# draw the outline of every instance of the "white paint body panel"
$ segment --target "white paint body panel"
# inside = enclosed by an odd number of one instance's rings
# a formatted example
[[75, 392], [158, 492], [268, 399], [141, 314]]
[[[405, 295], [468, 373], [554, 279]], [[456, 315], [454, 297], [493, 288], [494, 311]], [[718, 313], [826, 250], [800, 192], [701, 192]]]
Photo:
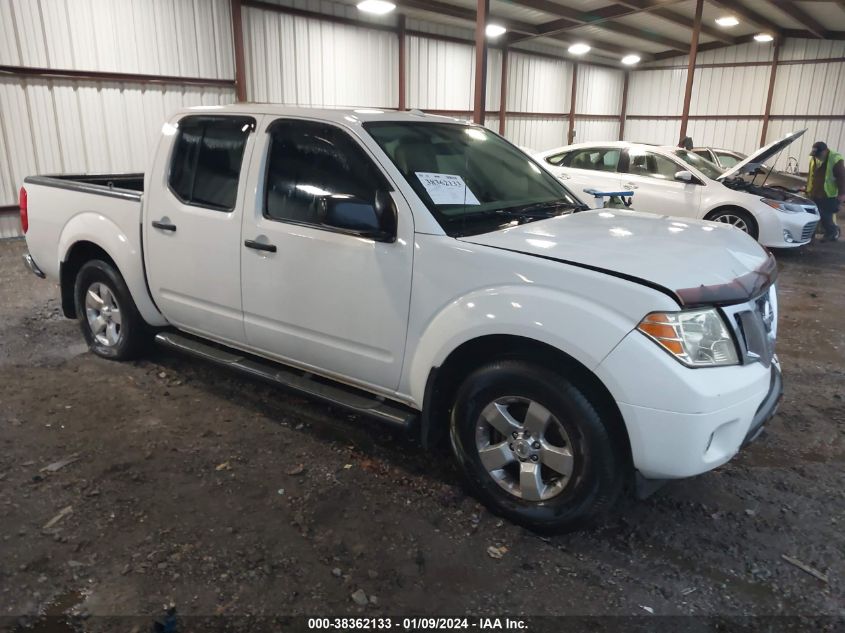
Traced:
[[[637, 323], [649, 312], [678, 310], [673, 290], [730, 282], [759, 267], [767, 255], [751, 238], [728, 227], [691, 221], [685, 222], [634, 212], [598, 211], [578, 213], [459, 239], [448, 236], [360, 123], [367, 120], [445, 120], [409, 114], [319, 110], [247, 105], [200, 110], [254, 116], [258, 124], [246, 147], [236, 210], [230, 213], [181, 208], [164, 185], [174, 135], [164, 133], [147, 179], [142, 203], [39, 185], [29, 186], [29, 251], [47, 276], [55, 280], [68, 248], [82, 238], [102, 246], [117, 263], [144, 318], [154, 325], [173, 324], [188, 331], [360, 387], [421, 409], [430, 373], [463, 343], [488, 335], [517, 335], [552, 346], [578, 361], [602, 381], [622, 411], [638, 469], [651, 476], [676, 477], [700, 473], [728, 460], [737, 450], [767, 389], [768, 373], [760, 364], [689, 370], [636, 330]], [[393, 186], [399, 221], [397, 241], [386, 243], [265, 219], [261, 213], [267, 144], [266, 126], [278, 117], [306, 118], [340, 126], [362, 145]], [[243, 248], [243, 239], [266, 239], [279, 247], [275, 254]], [[176, 234], [154, 234], [150, 221], [167, 217], [178, 225]], [[152, 294], [164, 314], [159, 314], [146, 289], [143, 250]]]
[[[615, 190], [634, 190], [632, 208], [640, 211], [679, 218], [702, 219], [717, 208], [731, 206], [745, 210], [755, 218], [759, 231], [758, 240], [762, 245], [773, 248], [788, 248], [804, 245], [810, 241], [785, 242], [783, 230], [787, 230], [798, 239], [809, 222], [818, 222], [820, 216], [810, 213], [785, 213], [777, 211], [762, 202], [759, 195], [733, 189], [716, 180], [709, 178], [695, 168], [673, 155], [671, 148], [624, 142], [606, 143], [584, 143], [547, 150], [536, 155], [537, 160], [543, 162], [544, 166], [561, 179], [567, 186], [594, 206], [595, 202], [583, 193], [584, 189]], [[564, 152], [589, 147], [603, 148], [612, 147], [631, 149], [658, 154], [676, 163], [679, 171], [684, 170], [691, 172], [701, 183], [686, 183], [624, 173], [598, 171], [551, 165], [545, 159]]]

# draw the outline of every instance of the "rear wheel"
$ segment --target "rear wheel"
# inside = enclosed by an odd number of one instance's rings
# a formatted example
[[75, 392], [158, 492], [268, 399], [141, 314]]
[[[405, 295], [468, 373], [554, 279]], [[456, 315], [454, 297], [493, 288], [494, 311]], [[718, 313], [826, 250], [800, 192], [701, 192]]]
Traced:
[[748, 234], [754, 239], [758, 239], [758, 229], [757, 224], [753, 216], [745, 210], [737, 208], [725, 208], [712, 213], [706, 218], [709, 220], [729, 224], [742, 231]]
[[146, 339], [148, 328], [140, 315], [122, 276], [111, 264], [101, 260], [91, 260], [81, 267], [75, 281], [74, 292], [76, 313], [84, 337], [92, 352], [104, 358], [115, 360], [128, 360], [138, 355]]
[[612, 508], [624, 488], [628, 473], [627, 460], [612, 436], [608, 422], [601, 417], [583, 392], [566, 378], [526, 362], [510, 360], [487, 364], [468, 376], [458, 391], [451, 418], [451, 437], [453, 450], [471, 489], [491, 510], [516, 522], [541, 531], [564, 531], [588, 524]]

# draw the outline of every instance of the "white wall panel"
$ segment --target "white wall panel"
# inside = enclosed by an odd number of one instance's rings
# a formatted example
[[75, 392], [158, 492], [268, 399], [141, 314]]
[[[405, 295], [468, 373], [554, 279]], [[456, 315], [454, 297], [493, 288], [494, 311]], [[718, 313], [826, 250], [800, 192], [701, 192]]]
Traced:
[[[697, 54], [696, 62], [698, 66], [706, 64], [731, 63], [764, 62], [771, 61], [773, 53], [773, 45], [766, 43], [764, 44], [754, 42], [707, 51], [702, 51]], [[678, 56], [646, 63], [648, 67], [688, 66], [688, 56]]]
[[684, 93], [686, 81], [686, 70], [677, 69], [649, 70], [631, 72], [629, 83], [628, 103], [627, 114], [664, 116], [667, 115], [679, 115], [682, 111]]
[[618, 115], [621, 110], [624, 75], [623, 71], [584, 64], [579, 64], [578, 69], [576, 103], [576, 113], [581, 114], [606, 115]]
[[470, 45], [413, 36], [406, 36], [407, 51], [406, 94], [408, 108], [446, 110], [473, 110], [474, 46]]
[[568, 122], [567, 118], [542, 118], [513, 116], [509, 115], [506, 119], [505, 137], [516, 145], [536, 152], [565, 145], [567, 140]]
[[[751, 120], [725, 119], [716, 119], [696, 120], [689, 120], [687, 135], [691, 137], [697, 146], [701, 146], [731, 149], [749, 154], [760, 147], [760, 139], [762, 124], [762, 119]], [[675, 127], [679, 130], [680, 122], [675, 120]]]
[[513, 112], [568, 113], [570, 107], [572, 64], [563, 60], [557, 60], [520, 53], [510, 53], [508, 57], [508, 89], [507, 110]]
[[[406, 36], [406, 73], [407, 89], [406, 98], [408, 108], [469, 111], [474, 107], [475, 57], [475, 46], [423, 37]], [[495, 111], [499, 109], [501, 92], [501, 73], [502, 53], [500, 49], [489, 48], [487, 62], [486, 111]]]
[[680, 124], [679, 120], [665, 120], [651, 119], [645, 120], [639, 119], [633, 120], [627, 118], [624, 133], [624, 140], [634, 142], [650, 143], [664, 145], [674, 145], [678, 142], [679, 128]]
[[619, 133], [619, 122], [615, 120], [583, 118], [577, 118], [574, 127], [576, 134], [574, 142], [578, 143], [583, 142], [596, 142], [617, 141]]
[[257, 9], [244, 8], [244, 38], [248, 99], [255, 101], [318, 106], [359, 106], [398, 107], [398, 39], [393, 33]]
[[[486, 109], [489, 111], [496, 111], [500, 108], [501, 92], [501, 85], [502, 53], [501, 49], [496, 49], [488, 48], [487, 69], [486, 96]], [[473, 47], [473, 56], [476, 50]], [[473, 87], [473, 96], [474, 94], [474, 85]]]
[[0, 64], [68, 69], [232, 79], [233, 63], [230, 4], [228, 0], [0, 0], [0, 21], [2, 25], [0, 49]]
[[845, 57], [845, 41], [839, 40], [801, 39], [795, 39], [789, 38], [784, 43], [779, 54], [780, 60], [799, 60], [812, 59], [835, 58]]
[[173, 112], [186, 106], [220, 104], [234, 101], [233, 89], [224, 88], [165, 86], [143, 86], [139, 84], [38, 79], [1, 78], [0, 83], [0, 162], [0, 205], [17, 204], [17, 191], [25, 176], [40, 173], [71, 172], [112, 172], [143, 171], [147, 169], [163, 123]]
[[772, 105], [772, 114], [827, 115], [845, 116], [845, 62], [829, 63], [778, 65]]
[[[700, 68], [695, 71], [690, 108], [690, 115], [760, 115], [764, 112], [768, 89], [770, 73], [770, 66], [747, 66], [745, 67], [722, 67]], [[682, 110], [679, 108], [676, 114], [680, 114]]]

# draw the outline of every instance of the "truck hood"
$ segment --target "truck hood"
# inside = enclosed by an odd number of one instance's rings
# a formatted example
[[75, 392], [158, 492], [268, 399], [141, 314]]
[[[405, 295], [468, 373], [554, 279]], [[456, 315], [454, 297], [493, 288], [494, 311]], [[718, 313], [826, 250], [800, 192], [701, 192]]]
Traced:
[[529, 223], [490, 233], [459, 238], [465, 242], [510, 251], [597, 271], [636, 282], [668, 294], [682, 307], [739, 303], [757, 296], [775, 280], [777, 269], [773, 258], [750, 237], [729, 225], [614, 209], [581, 212]]
[[754, 173], [761, 165], [771, 161], [776, 156], [784, 149], [807, 131], [806, 127], [805, 129], [791, 133], [780, 139], [758, 150], [723, 173], [717, 180], [724, 180], [736, 177], [746, 173]]

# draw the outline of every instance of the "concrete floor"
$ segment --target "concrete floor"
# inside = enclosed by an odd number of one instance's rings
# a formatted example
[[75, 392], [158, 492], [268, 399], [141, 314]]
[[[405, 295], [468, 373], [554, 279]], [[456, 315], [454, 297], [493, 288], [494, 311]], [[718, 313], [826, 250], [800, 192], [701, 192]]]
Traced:
[[[172, 603], [181, 615], [473, 614], [482, 615], [764, 615], [845, 616], [845, 490], [843, 472], [845, 425], [845, 243], [816, 245], [797, 253], [780, 253], [780, 350], [787, 391], [781, 411], [762, 438], [722, 469], [693, 479], [671, 483], [651, 499], [633, 504], [606, 527], [545, 539], [490, 515], [463, 490], [447, 456], [423, 452], [416, 444], [372, 424], [199, 362], [153, 349], [147, 359], [119, 365], [88, 354], [75, 323], [60, 317], [57, 288], [23, 270], [23, 242], [0, 242], [0, 614], [8, 616], [73, 613], [154, 617]], [[41, 472], [46, 465], [72, 456], [78, 459], [53, 473]], [[508, 547], [500, 561], [486, 554], [490, 545]], [[359, 607], [350, 596], [361, 588], [371, 601]], [[785, 560], [786, 555], [819, 572], [823, 580]]]

